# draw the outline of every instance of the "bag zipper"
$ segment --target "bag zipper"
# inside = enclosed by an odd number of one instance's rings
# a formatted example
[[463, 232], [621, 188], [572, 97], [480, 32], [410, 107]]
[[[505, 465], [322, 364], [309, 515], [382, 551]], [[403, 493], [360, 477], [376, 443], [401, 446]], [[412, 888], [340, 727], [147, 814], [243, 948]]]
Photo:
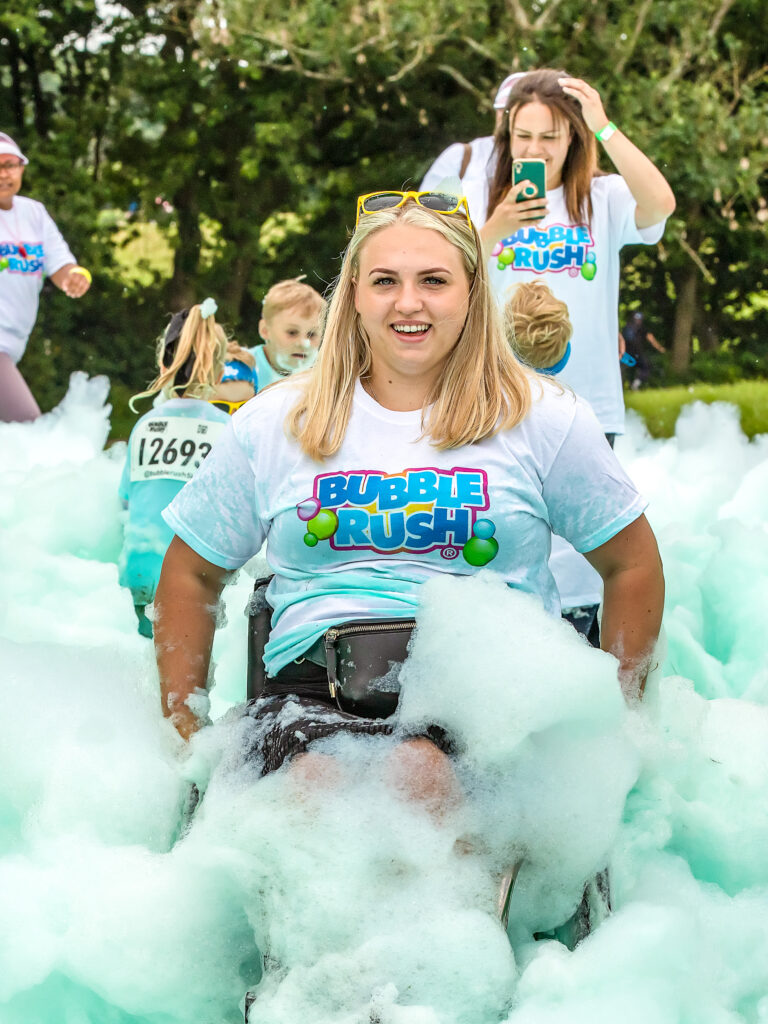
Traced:
[[[330, 628], [324, 633], [324, 645], [326, 652], [326, 658], [338, 640], [343, 637], [360, 633], [385, 632], [412, 630], [415, 626], [415, 620], [395, 620], [388, 622], [374, 622]], [[331, 698], [336, 699], [336, 681], [329, 671], [329, 690]]]
[[367, 624], [363, 623], [342, 627], [330, 627], [324, 635], [324, 642], [327, 650], [341, 637], [351, 634], [384, 631], [400, 631], [414, 628], [414, 620], [395, 620], [387, 623], [373, 621]]

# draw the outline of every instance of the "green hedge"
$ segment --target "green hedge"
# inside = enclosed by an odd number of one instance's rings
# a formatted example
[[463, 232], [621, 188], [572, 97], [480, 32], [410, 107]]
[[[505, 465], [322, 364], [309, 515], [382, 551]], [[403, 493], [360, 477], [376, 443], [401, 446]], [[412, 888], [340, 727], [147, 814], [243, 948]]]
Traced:
[[719, 385], [700, 383], [690, 385], [637, 391], [625, 391], [626, 406], [638, 412], [644, 420], [652, 437], [669, 437], [673, 435], [677, 418], [683, 406], [695, 401], [711, 402], [726, 402], [736, 405], [740, 409], [742, 430], [750, 438], [758, 434], [768, 433], [768, 380], [745, 380], [737, 382]]

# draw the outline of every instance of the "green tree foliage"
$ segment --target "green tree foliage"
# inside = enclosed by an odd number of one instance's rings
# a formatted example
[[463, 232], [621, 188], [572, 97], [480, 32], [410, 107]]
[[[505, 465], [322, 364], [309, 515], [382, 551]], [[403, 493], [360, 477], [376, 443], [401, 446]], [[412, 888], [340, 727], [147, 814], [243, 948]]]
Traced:
[[[152, 343], [169, 311], [209, 293], [218, 297], [224, 320], [246, 344], [255, 341], [261, 297], [274, 280], [303, 273], [320, 290], [335, 277], [359, 192], [416, 182], [445, 145], [491, 131], [494, 88], [507, 72], [547, 65], [564, 67], [600, 88], [610, 116], [663, 167], [677, 195], [678, 208], [658, 249], [629, 252], [621, 297], [627, 308], [643, 305], [659, 337], [674, 343], [675, 370], [717, 378], [765, 372], [768, 301], [765, 261], [768, 163], [768, 69], [765, 56], [768, 10], [761, 0], [438, 0], [433, 3], [338, 0], [166, 0], [150, 5], [133, 0], [98, 7], [93, 0], [63, 0], [43, 10], [29, 0], [10, 0], [0, 10], [0, 126], [18, 137], [32, 158], [26, 191], [45, 201], [80, 259], [96, 270], [95, 288], [81, 304], [48, 294], [24, 366], [48, 406], [60, 396], [70, 369], [103, 370], [137, 390], [151, 373]], [[123, 243], [144, 235], [149, 220], [173, 251], [170, 272], [157, 259], [132, 268], [114, 236], [119, 223]]]

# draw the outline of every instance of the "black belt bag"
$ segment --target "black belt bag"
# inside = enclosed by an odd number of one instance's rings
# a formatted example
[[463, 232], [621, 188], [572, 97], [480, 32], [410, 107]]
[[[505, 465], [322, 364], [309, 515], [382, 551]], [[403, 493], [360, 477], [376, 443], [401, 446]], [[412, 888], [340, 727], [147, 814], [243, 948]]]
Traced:
[[[340, 710], [365, 717], [383, 718], [393, 714], [398, 704], [399, 690], [398, 676], [402, 664], [407, 658], [409, 641], [416, 622], [412, 619], [391, 619], [387, 620], [354, 620], [329, 628], [296, 663], [308, 661], [326, 670], [330, 695]], [[269, 638], [272, 610], [265, 597], [271, 576], [256, 580], [249, 610], [247, 700], [258, 698], [268, 690], [262, 653]], [[290, 672], [291, 665], [281, 672]]]
[[392, 619], [388, 620], [354, 620], [332, 627], [326, 631], [323, 638], [330, 695], [336, 702], [340, 710], [365, 717], [384, 718], [395, 712], [399, 697], [399, 672], [408, 654], [408, 647], [415, 624], [414, 619]]

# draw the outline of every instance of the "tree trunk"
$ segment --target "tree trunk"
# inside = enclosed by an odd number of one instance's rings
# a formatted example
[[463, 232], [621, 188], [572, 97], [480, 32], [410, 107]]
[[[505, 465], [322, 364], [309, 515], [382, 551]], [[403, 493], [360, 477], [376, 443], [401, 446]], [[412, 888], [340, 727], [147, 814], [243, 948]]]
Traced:
[[714, 318], [714, 313], [705, 309], [702, 300], [697, 305], [694, 315], [694, 330], [698, 339], [701, 351], [710, 353], [718, 351], [720, 344], [720, 336], [717, 323]]
[[199, 210], [194, 182], [187, 182], [173, 195], [173, 203], [177, 213], [178, 235], [178, 243], [174, 256], [174, 264], [173, 275], [168, 288], [168, 293], [171, 310], [175, 312], [198, 301], [196, 294], [196, 283], [199, 270], [199, 261], [202, 239], [199, 221]]
[[22, 74], [20, 64], [20, 53], [18, 43], [12, 35], [9, 41], [10, 52], [11, 84], [12, 103], [15, 127], [15, 134], [23, 137], [24, 127], [24, 116], [22, 86]]
[[253, 267], [253, 262], [249, 257], [238, 255], [229, 270], [228, 279], [221, 289], [223, 301], [230, 313], [233, 321], [240, 322], [242, 318], [241, 308], [251, 272]]
[[32, 94], [33, 103], [35, 131], [39, 139], [43, 140], [47, 137], [49, 128], [48, 107], [39, 79], [38, 62], [34, 49], [30, 47], [22, 53], [22, 57], [28, 68]]
[[696, 304], [699, 271], [692, 263], [683, 272], [682, 282], [679, 287], [675, 311], [675, 319], [672, 349], [672, 365], [675, 372], [682, 373], [688, 369], [690, 362], [692, 334]]

